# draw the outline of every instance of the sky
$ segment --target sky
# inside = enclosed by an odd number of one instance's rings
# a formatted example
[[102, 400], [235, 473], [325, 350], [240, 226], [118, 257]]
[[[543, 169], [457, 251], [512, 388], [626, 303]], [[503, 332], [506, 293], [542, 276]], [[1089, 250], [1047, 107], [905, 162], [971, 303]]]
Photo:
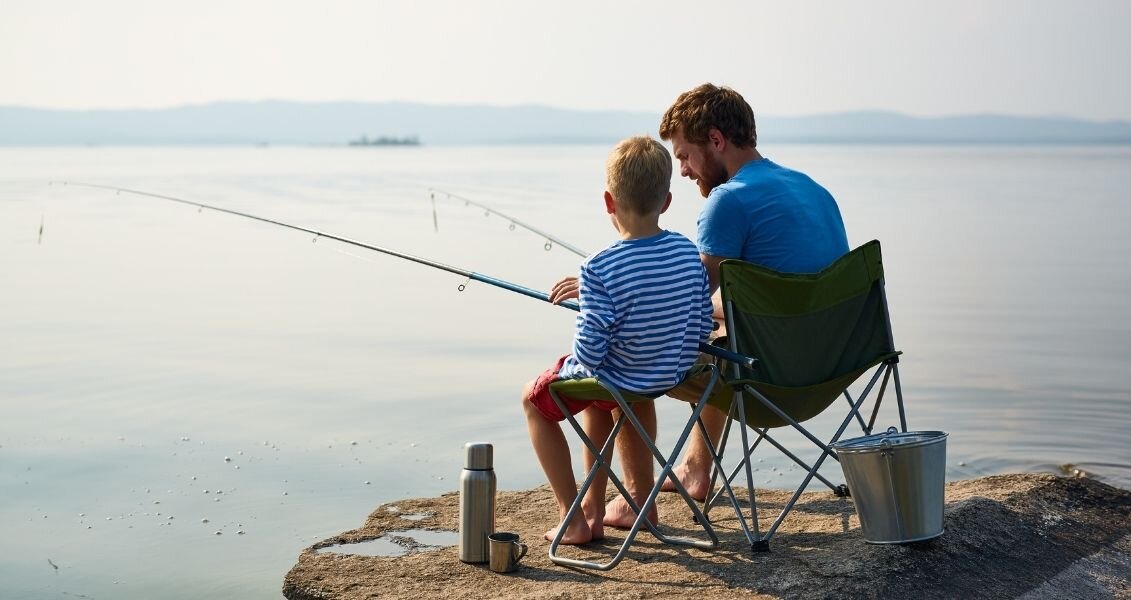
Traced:
[[891, 110], [921, 117], [984, 113], [1131, 120], [1131, 0], [865, 0], [829, 3], [806, 0], [694, 2], [591, 0], [325, 0], [302, 2], [283, 0], [0, 0], [0, 105], [71, 109], [156, 108], [224, 101], [404, 101], [443, 104], [541, 105], [579, 109], [620, 109], [662, 112], [680, 92], [706, 81], [738, 89], [759, 114], [786, 116], [861, 110]]

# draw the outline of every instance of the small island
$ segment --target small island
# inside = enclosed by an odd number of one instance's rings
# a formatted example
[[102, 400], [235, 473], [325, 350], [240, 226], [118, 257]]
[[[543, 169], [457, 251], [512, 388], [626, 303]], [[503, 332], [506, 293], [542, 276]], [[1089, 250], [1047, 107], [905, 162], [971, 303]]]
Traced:
[[352, 140], [347, 143], [351, 146], [419, 146], [420, 142], [418, 137], [414, 135], [401, 138], [397, 137], [383, 136], [371, 139], [364, 135], [358, 139]]

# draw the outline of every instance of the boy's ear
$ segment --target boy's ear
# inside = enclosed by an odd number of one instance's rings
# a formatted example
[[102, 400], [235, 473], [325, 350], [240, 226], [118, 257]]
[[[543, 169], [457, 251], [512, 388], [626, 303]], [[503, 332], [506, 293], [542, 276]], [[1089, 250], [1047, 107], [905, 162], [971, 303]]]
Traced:
[[666, 199], [659, 213], [662, 214], [667, 211], [670, 206], [673, 197], [670, 191], [667, 194]]
[[610, 192], [606, 190], [604, 193], [604, 198], [606, 209], [608, 214], [615, 214], [615, 202], [613, 197]]

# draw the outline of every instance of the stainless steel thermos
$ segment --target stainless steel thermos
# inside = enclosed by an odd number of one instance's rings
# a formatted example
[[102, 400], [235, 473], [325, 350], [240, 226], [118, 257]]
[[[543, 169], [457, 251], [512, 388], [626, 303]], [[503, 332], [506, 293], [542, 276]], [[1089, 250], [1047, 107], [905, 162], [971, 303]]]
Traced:
[[496, 478], [493, 468], [493, 446], [488, 443], [466, 443], [465, 448], [466, 453], [465, 466], [460, 476], [459, 549], [459, 557], [461, 561], [469, 563], [484, 563], [489, 561], [489, 548], [488, 535], [494, 532], [495, 515]]

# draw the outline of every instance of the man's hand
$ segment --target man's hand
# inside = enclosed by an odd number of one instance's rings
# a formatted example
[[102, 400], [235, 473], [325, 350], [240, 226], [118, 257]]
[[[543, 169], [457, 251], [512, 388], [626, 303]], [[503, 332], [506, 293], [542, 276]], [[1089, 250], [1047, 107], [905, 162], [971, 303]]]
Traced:
[[559, 304], [566, 300], [579, 298], [579, 282], [577, 277], [565, 277], [554, 285], [549, 294], [549, 299], [552, 304]]

